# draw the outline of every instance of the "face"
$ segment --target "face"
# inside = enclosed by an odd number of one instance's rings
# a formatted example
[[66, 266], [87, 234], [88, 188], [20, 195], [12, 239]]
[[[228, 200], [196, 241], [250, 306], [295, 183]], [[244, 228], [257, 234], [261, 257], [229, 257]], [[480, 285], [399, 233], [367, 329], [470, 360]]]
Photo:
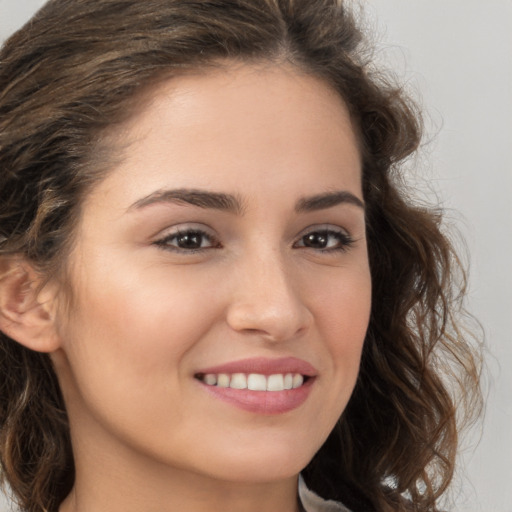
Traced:
[[149, 461], [184, 475], [192, 473], [223, 480], [264, 481], [294, 476], [307, 464], [329, 434], [346, 405], [356, 381], [370, 309], [370, 285], [359, 152], [347, 110], [341, 99], [326, 84], [286, 67], [234, 66], [217, 71], [175, 78], [159, 87], [145, 109], [118, 134], [125, 144], [122, 160], [87, 196], [68, 268], [74, 301], [57, 319], [60, 348], [52, 355], [68, 407], [77, 462], [98, 452], [104, 460]]

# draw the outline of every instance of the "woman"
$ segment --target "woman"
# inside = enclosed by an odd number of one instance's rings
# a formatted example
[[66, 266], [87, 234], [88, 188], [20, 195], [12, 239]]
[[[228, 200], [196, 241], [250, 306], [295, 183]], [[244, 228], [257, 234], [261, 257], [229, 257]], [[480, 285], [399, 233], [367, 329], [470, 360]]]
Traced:
[[372, 70], [359, 29], [346, 6], [334, 0], [259, 0], [219, 1], [52, 0], [5, 45], [0, 56], [0, 328], [2, 332], [1, 457], [4, 473], [22, 510], [74, 512], [85, 510], [294, 511], [298, 510], [435, 511], [453, 473], [459, 425], [478, 411], [478, 361], [457, 320], [460, 310], [457, 260], [440, 227], [440, 214], [415, 205], [400, 186], [400, 163], [417, 149], [420, 138], [420, 118], [399, 88]]

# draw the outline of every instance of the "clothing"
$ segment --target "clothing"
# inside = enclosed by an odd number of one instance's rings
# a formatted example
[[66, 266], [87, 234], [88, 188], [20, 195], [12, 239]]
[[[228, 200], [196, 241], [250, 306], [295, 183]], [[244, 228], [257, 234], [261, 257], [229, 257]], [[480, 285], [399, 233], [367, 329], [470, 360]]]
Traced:
[[312, 491], [308, 489], [302, 477], [299, 474], [299, 484], [298, 489], [299, 499], [304, 512], [350, 512], [350, 510], [340, 503], [330, 500], [324, 500]]

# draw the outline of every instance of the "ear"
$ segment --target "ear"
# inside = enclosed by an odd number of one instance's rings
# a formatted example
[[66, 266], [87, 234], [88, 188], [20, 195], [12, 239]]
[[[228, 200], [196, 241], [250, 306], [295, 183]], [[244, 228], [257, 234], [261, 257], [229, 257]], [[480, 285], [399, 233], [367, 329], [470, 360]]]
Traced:
[[25, 347], [38, 352], [54, 352], [60, 345], [55, 323], [56, 313], [56, 294], [52, 292], [50, 284], [42, 287], [42, 277], [30, 264], [19, 258], [0, 258], [0, 330], [5, 334]]

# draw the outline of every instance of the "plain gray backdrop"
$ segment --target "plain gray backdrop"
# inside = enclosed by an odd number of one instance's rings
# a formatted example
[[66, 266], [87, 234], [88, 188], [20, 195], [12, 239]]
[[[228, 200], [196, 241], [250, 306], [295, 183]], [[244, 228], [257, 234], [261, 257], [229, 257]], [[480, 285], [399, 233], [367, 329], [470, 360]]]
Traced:
[[[374, 31], [379, 35], [379, 59], [391, 66], [420, 99], [428, 114], [427, 125], [430, 141], [417, 163], [423, 172], [419, 185], [425, 179], [466, 237], [471, 261], [469, 305], [482, 323], [486, 332], [487, 358], [486, 392], [488, 396], [485, 421], [466, 443], [461, 466], [452, 494], [454, 504], [447, 509], [458, 512], [512, 512], [512, 230], [512, 177], [510, 156], [512, 147], [512, 0], [367, 0], [364, 5]], [[45, 0], [0, 0], [0, 42], [22, 25], [43, 4]], [[0, 512], [10, 511], [8, 502], [0, 499]]]

